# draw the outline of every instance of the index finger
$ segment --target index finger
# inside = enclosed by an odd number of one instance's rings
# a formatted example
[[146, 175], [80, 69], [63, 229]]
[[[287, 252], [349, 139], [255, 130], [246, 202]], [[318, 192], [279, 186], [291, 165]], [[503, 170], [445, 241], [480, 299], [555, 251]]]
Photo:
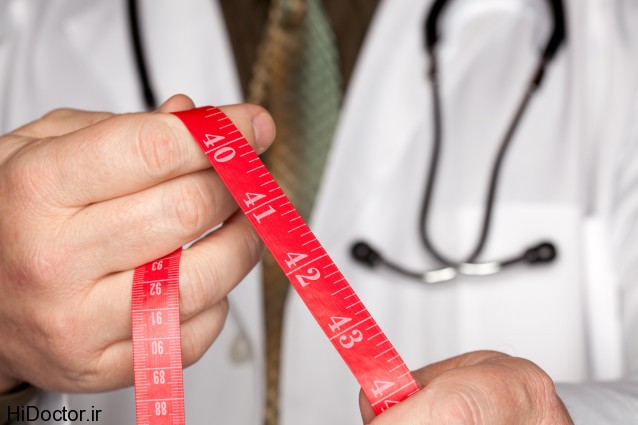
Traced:
[[[137, 113], [115, 116], [69, 134], [45, 142], [29, 144], [14, 158], [30, 171], [38, 174], [30, 179], [47, 186], [49, 196], [60, 206], [77, 207], [133, 193], [182, 175], [208, 168], [210, 164], [179, 119], [171, 114], [157, 113]], [[257, 105], [234, 105], [221, 108], [258, 153], [266, 149], [274, 137], [274, 123], [266, 111]]]
[[104, 112], [98, 112], [86, 111], [68, 108], [62, 108], [51, 111], [39, 119], [25, 125], [13, 131], [14, 134], [20, 135], [32, 138], [57, 137], [73, 132], [113, 116], [115, 114]]

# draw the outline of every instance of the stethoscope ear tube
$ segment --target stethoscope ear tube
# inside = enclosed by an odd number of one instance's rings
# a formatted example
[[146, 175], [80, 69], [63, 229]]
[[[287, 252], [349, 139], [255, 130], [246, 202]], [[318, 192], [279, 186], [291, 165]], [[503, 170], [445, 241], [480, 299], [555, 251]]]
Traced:
[[148, 111], [154, 110], [158, 105], [155, 93], [150, 82], [149, 73], [144, 52], [138, 10], [139, 6], [137, 0], [127, 0], [129, 24], [130, 31], [135, 63], [141, 87], [141, 92], [145, 106]]
[[554, 29], [545, 49], [543, 56], [546, 62], [548, 62], [552, 60], [559, 48], [566, 38], [566, 25], [563, 4], [562, 0], [550, 0], [550, 8], [551, 8], [554, 20]]
[[[553, 58], [566, 37], [566, 27], [564, 9], [562, 0], [547, 0], [553, 19], [553, 27], [552, 32], [543, 51], [543, 57], [546, 62], [550, 62]], [[440, 37], [437, 25], [440, 17], [449, 0], [435, 0], [431, 7], [425, 23], [425, 44], [427, 51], [432, 52]]]

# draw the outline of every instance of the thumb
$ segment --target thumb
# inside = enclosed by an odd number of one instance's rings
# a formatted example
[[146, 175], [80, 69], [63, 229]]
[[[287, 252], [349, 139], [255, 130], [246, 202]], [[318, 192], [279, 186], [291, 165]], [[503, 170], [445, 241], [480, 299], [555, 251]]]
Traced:
[[359, 405], [362, 418], [364, 424], [369, 424], [376, 416], [373, 409], [371, 404], [365, 394], [363, 390], [360, 390], [359, 397]]
[[183, 111], [195, 108], [195, 104], [190, 97], [182, 94], [178, 94], [173, 96], [166, 100], [163, 104], [159, 106], [158, 111], [164, 113], [169, 113]]

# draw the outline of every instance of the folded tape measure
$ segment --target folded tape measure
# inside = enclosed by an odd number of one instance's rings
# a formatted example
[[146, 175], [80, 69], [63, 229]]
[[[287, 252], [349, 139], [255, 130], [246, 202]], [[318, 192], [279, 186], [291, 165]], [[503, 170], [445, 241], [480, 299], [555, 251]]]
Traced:
[[[324, 249], [304, 222], [258, 156], [228, 117], [216, 107], [203, 107], [173, 114], [184, 123], [270, 251], [311, 313], [355, 376], [377, 414], [415, 393], [419, 388], [406, 365]], [[132, 297], [132, 326], [137, 424], [185, 424], [179, 312], [179, 268], [181, 249], [135, 269]]]

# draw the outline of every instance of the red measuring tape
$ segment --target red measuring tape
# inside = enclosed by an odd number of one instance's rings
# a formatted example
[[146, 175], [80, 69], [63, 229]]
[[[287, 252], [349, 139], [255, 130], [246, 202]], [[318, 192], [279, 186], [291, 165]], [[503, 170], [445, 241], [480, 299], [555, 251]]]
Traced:
[[[344, 360], [358, 381], [377, 414], [415, 393], [419, 388], [406, 365], [307, 225], [299, 215], [252, 148], [227, 116], [216, 107], [204, 107], [174, 114], [184, 123], [264, 242], [322, 329]], [[183, 394], [181, 371], [181, 351], [179, 347], [179, 324], [178, 273], [179, 253], [175, 253], [136, 269], [133, 296], [133, 338], [138, 424], [183, 424], [183, 401], [179, 401], [175, 395]], [[152, 285], [158, 283], [172, 292], [152, 293]], [[163, 272], [167, 260], [174, 269]], [[164, 311], [159, 324], [152, 319]], [[175, 369], [179, 359], [179, 378]], [[162, 269], [157, 271], [158, 263], [162, 261]]]
[[157, 425], [184, 424], [184, 406], [179, 303], [179, 265], [182, 248], [162, 258], [136, 268], [133, 281], [132, 298], [132, 335], [137, 424], [152, 424]]

